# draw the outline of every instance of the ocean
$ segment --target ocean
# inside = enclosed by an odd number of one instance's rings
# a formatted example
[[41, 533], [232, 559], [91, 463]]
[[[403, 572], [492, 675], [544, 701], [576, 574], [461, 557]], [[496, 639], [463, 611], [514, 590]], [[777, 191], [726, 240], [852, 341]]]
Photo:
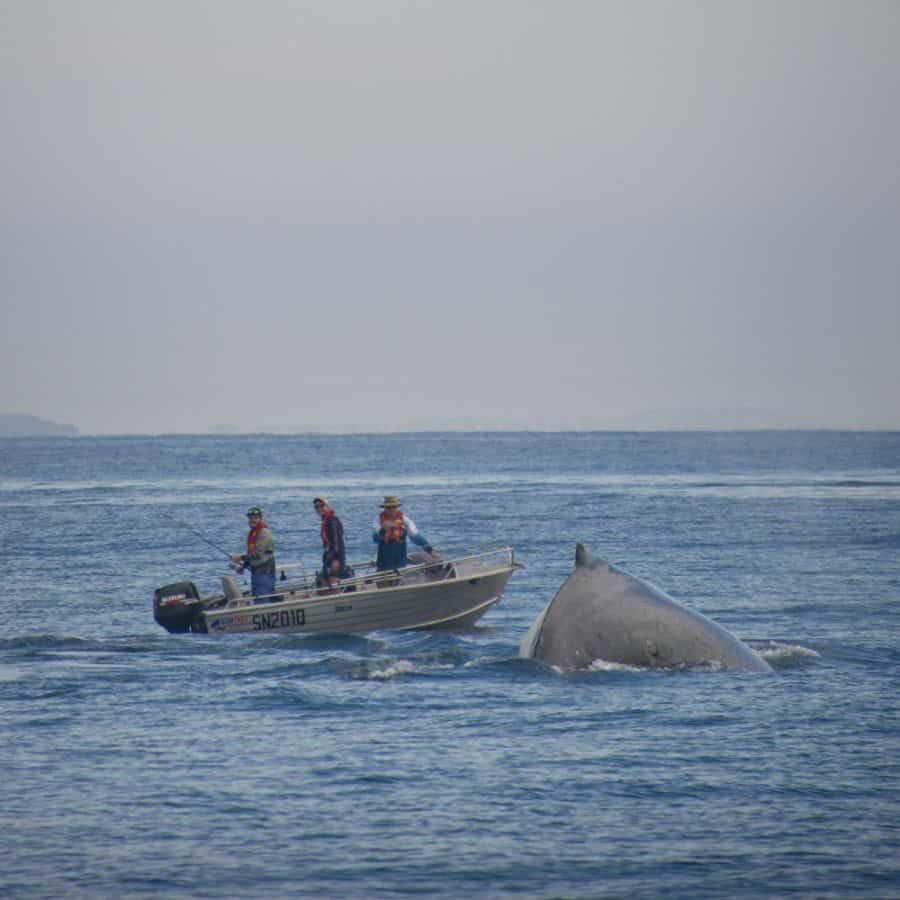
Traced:
[[[0, 501], [6, 566], [0, 594], [0, 898], [531, 897], [535, 898], [900, 897], [900, 432], [595, 433], [94, 437], [0, 440]], [[190, 578], [206, 593], [228, 572], [225, 555], [243, 549], [247, 506], [260, 505], [274, 533], [279, 562], [318, 563], [321, 550], [311, 497], [324, 492], [344, 522], [351, 560], [373, 558], [370, 525], [385, 494], [397, 494], [428, 540], [443, 554], [510, 544], [525, 567], [513, 573], [502, 600], [474, 628], [460, 632], [381, 632], [364, 635], [169, 635], [152, 620], [152, 592], [163, 584]], [[572, 570], [576, 541], [715, 620], [761, 652], [775, 672], [651, 671], [596, 662], [590, 670], [566, 674], [517, 656], [526, 629]]]

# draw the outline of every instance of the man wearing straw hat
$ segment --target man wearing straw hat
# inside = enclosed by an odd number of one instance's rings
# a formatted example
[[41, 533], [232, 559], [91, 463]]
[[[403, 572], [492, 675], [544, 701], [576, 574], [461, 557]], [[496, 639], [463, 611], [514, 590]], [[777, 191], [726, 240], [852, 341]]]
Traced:
[[431, 546], [417, 528], [413, 520], [400, 510], [400, 500], [395, 496], [390, 495], [385, 497], [382, 506], [382, 511], [375, 520], [373, 526], [373, 539], [378, 546], [376, 564], [378, 571], [399, 568], [408, 565], [407, 548], [407, 539], [420, 546], [429, 554], [433, 552]]

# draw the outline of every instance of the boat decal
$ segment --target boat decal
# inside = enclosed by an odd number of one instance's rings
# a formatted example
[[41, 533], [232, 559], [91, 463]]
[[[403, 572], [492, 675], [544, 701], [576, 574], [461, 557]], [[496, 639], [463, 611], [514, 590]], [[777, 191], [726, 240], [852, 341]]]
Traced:
[[253, 627], [256, 631], [289, 627], [303, 626], [305, 622], [305, 612], [301, 609], [291, 609], [265, 613], [254, 614], [251, 618]]
[[335, 613], [350, 612], [353, 608], [352, 604], [346, 604], [344, 605], [336, 605], [334, 609]]
[[224, 628], [241, 626], [249, 624], [250, 620], [248, 616], [244, 615], [233, 615], [229, 616], [225, 616], [215, 619], [210, 622], [208, 627], [215, 630]]

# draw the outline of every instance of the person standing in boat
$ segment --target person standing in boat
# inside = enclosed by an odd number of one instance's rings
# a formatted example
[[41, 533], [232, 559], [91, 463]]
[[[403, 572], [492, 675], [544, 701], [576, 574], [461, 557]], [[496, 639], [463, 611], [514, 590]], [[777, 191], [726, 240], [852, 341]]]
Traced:
[[[251, 507], [247, 513], [248, 524], [247, 551], [243, 554], [235, 554], [231, 556], [232, 561], [241, 566], [240, 572], [249, 567], [251, 574], [251, 591], [255, 599], [273, 594], [275, 590], [275, 580], [276, 566], [273, 534], [263, 519], [260, 507]], [[258, 599], [254, 602], [266, 602]]]
[[323, 547], [321, 578], [324, 583], [329, 583], [332, 578], [347, 578], [352, 574], [347, 567], [343, 525], [336, 513], [329, 505], [326, 497], [319, 495], [313, 499], [314, 508], [321, 518], [320, 534]]
[[408, 565], [407, 548], [407, 539], [423, 548], [426, 553], [433, 553], [432, 547], [418, 529], [413, 520], [400, 510], [400, 500], [395, 496], [386, 496], [382, 505], [382, 511], [375, 520], [373, 526], [373, 539], [377, 546], [376, 568], [380, 571], [402, 567]]

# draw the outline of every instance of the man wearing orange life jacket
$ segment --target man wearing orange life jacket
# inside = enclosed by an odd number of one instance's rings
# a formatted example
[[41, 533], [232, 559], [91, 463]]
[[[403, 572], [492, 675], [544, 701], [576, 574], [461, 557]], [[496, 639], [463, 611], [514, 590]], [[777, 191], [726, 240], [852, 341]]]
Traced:
[[378, 545], [376, 564], [378, 571], [403, 567], [408, 564], [407, 549], [407, 539], [420, 546], [429, 554], [433, 552], [432, 547], [418, 530], [413, 520], [400, 510], [400, 500], [395, 496], [386, 496], [382, 505], [383, 512], [373, 522], [373, 540]]
[[321, 518], [320, 532], [323, 548], [322, 568], [321, 577], [325, 582], [333, 578], [344, 578], [351, 577], [352, 571], [347, 567], [343, 525], [333, 509], [329, 505], [326, 497], [319, 495], [313, 499], [314, 508]]
[[262, 510], [258, 507], [251, 507], [247, 513], [248, 524], [247, 551], [243, 554], [235, 554], [231, 556], [232, 561], [240, 565], [242, 570], [249, 567], [251, 574], [251, 590], [256, 602], [269, 602], [268, 597], [275, 592], [275, 578], [276, 566], [272, 533], [262, 518]]

